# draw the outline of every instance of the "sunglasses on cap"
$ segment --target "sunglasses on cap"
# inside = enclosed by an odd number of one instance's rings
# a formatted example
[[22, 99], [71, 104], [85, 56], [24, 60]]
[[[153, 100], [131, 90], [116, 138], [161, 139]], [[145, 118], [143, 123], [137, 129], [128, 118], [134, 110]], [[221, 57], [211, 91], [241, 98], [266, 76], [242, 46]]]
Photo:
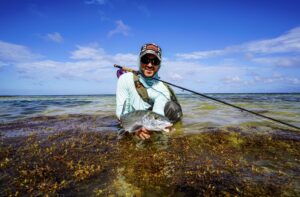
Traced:
[[152, 65], [160, 65], [160, 60], [157, 58], [148, 58], [147, 56], [143, 56], [141, 59], [141, 63], [145, 64], [149, 64], [151, 62]]

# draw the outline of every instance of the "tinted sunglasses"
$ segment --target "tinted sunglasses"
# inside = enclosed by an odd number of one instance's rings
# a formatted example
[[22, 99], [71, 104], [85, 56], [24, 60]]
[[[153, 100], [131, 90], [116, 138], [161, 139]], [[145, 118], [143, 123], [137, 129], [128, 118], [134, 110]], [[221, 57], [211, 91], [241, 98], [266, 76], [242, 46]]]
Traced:
[[141, 62], [144, 64], [149, 64], [151, 62], [152, 65], [160, 65], [160, 60], [157, 58], [155, 58], [151, 59], [145, 56], [144, 55], [141, 59]]

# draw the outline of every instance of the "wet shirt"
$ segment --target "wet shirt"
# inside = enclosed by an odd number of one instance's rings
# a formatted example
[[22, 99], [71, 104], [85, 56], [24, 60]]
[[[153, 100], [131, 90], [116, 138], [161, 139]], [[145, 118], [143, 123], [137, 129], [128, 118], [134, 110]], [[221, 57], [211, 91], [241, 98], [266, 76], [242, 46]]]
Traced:
[[[152, 106], [148, 103], [143, 101], [143, 100], [138, 93], [135, 86], [133, 77], [133, 73], [126, 73], [121, 75], [118, 81], [116, 95], [116, 114], [119, 119], [121, 114], [125, 114], [131, 112], [135, 110], [147, 110]], [[140, 76], [140, 81], [146, 89], [149, 97], [154, 104], [152, 111], [165, 116], [164, 109], [165, 105], [170, 99], [170, 94], [166, 86], [162, 82], [146, 79]]]

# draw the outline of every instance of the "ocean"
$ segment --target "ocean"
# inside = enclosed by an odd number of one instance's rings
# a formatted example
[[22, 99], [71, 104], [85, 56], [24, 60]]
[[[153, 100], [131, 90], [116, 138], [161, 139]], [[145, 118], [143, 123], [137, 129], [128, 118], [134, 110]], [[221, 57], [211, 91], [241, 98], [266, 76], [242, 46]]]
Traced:
[[[140, 141], [134, 137], [118, 140], [117, 135], [120, 126], [115, 114], [115, 95], [23, 96], [0, 96], [0, 135], [1, 139], [0, 164], [0, 195], [12, 195], [17, 194], [36, 195], [45, 194], [56, 195], [61, 194], [65, 195], [124, 196], [155, 196], [234, 195], [255, 196], [268, 195], [291, 196], [300, 194], [300, 131], [222, 104], [191, 94], [179, 94], [178, 98], [182, 106], [184, 116], [182, 120], [174, 125], [174, 130], [168, 134], [153, 134], [150, 140]], [[282, 121], [300, 127], [300, 94], [207, 94], [210, 96], [247, 109]]]
[[[110, 115], [113, 116], [115, 112], [115, 95], [99, 95], [87, 96], [81, 95], [79, 96], [14, 96], [0, 97], [0, 122], [4, 123], [33, 117], [46, 116], [52, 116], [78, 114], [104, 116]], [[182, 122], [184, 126], [184, 130], [188, 132], [190, 127], [196, 124], [201, 127], [206, 126], [217, 126], [240, 125], [244, 123], [257, 122], [263, 122], [267, 120], [241, 111], [207, 99], [196, 95], [187, 94], [178, 96], [183, 109], [184, 115]], [[264, 115], [273, 117], [300, 127], [300, 94], [206, 94], [209, 96], [219, 99]], [[271, 122], [269, 124], [276, 124]]]

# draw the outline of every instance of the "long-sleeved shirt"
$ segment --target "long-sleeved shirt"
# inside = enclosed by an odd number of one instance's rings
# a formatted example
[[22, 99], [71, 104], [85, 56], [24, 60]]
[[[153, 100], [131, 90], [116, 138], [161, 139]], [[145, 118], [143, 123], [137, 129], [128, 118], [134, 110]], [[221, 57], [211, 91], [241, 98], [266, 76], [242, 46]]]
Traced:
[[[135, 86], [134, 82], [133, 73], [129, 72], [120, 76], [120, 78], [118, 79], [116, 95], [116, 114], [119, 119], [121, 115], [131, 112], [135, 110], [145, 110], [150, 108], [152, 106], [148, 103], [143, 101], [143, 100], [138, 93]], [[147, 84], [144, 78], [141, 75], [139, 79], [142, 84], [143, 84], [147, 91], [149, 97], [154, 104], [152, 110], [152, 111], [162, 115], [164, 115], [164, 108], [166, 104], [170, 99], [170, 94], [167, 88], [162, 82], [156, 81], [151, 85]]]

